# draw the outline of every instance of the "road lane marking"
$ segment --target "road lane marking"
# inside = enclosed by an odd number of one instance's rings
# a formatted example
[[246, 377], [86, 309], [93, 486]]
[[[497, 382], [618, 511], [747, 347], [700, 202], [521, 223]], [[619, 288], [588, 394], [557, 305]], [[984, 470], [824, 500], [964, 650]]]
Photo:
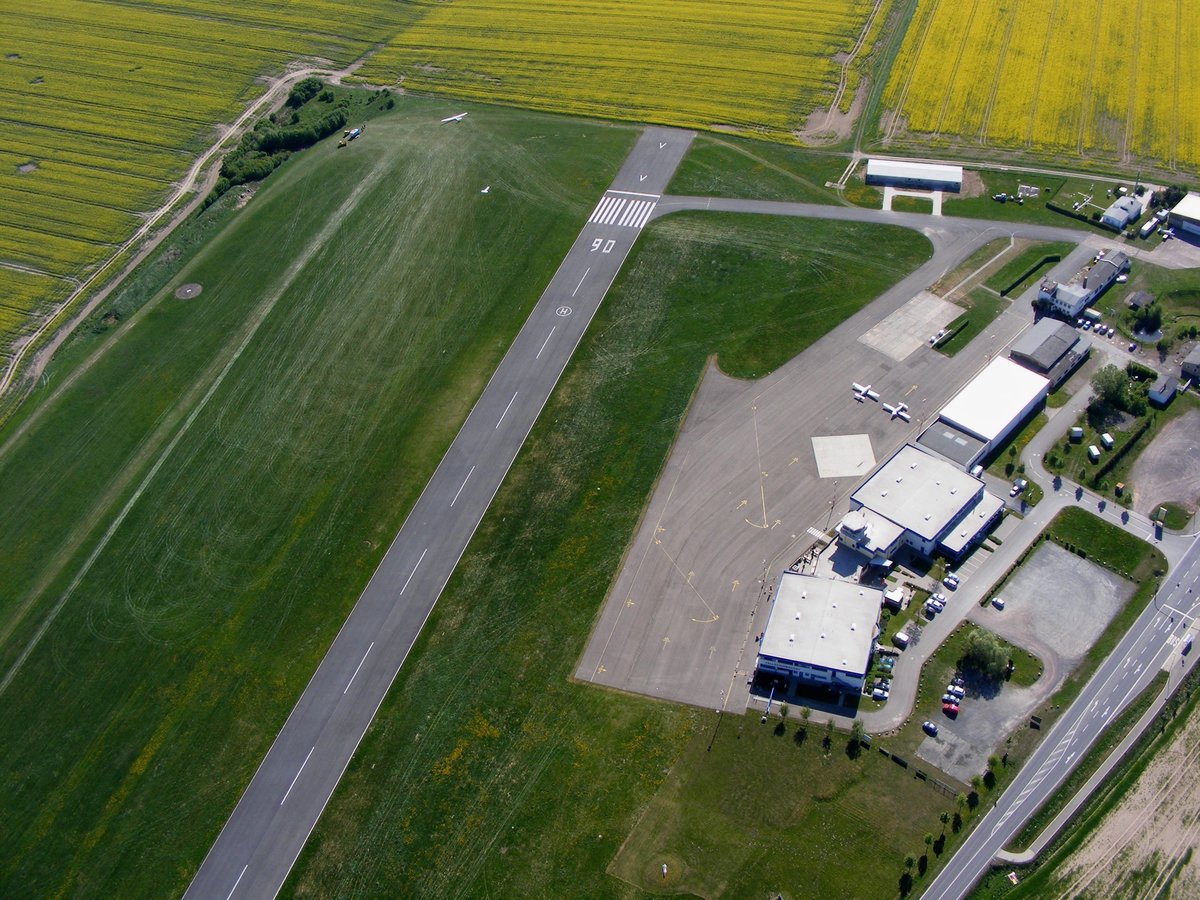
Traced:
[[315, 745], [309, 752], [301, 766], [292, 781], [280, 804], [282, 806], [290, 794], [291, 790], [293, 789], [309, 759], [315, 750]]
[[248, 864], [245, 864], [238, 877], [230, 891], [227, 895], [226, 900], [230, 900], [248, 868]]
[[372, 641], [363, 656], [343, 691], [344, 696], [346, 694], [364, 664], [366, 659], [374, 645], [374, 642]]
[[476, 467], [472, 466], [457, 492], [456, 493], [449, 507], [453, 507], [459, 497], [467, 482], [473, 473]]
[[547, 336], [537, 354], [534, 359], [540, 359], [541, 355], [548, 343], [556, 328], [556, 326], [552, 326], [552, 328], [550, 332]]
[[576, 288], [572, 293], [572, 298], [576, 295], [590, 271], [590, 267], [588, 267], [583, 274]]
[[421, 555], [401, 590], [399, 596], [403, 595], [428, 551], [427, 547]]
[[514, 402], [519, 392], [515, 392], [512, 398], [494, 427], [494, 430], [499, 428], [500, 425], [503, 421]]

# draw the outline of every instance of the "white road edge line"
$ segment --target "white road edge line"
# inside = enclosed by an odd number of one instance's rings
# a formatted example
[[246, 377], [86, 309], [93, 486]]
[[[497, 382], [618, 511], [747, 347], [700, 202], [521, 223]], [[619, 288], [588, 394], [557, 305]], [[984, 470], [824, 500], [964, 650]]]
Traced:
[[588, 267], [583, 274], [576, 288], [572, 293], [572, 298], [576, 295], [590, 271], [590, 267]]
[[556, 326], [552, 326], [551, 330], [544, 341], [535, 357], [535, 360], [540, 358], [541, 355], [548, 343], [556, 328]]
[[366, 660], [374, 645], [374, 641], [372, 641], [363, 656], [343, 691], [343, 696], [347, 693], [349, 689]]
[[467, 482], [475, 470], [476, 467], [473, 465], [467, 474], [451, 502], [450, 507], [453, 507], [455, 503], [461, 494]]
[[427, 547], [422, 553], [400, 592], [399, 596], [403, 595], [428, 551]]
[[494, 430], [499, 428], [500, 425], [503, 421], [514, 402], [519, 392], [515, 392], [512, 398], [494, 427]]
[[613, 194], [620, 194], [634, 196], [651, 198], [656, 200], [661, 198], [661, 194], [655, 194], [639, 192], [629, 191], [609, 190], [608, 193]]
[[297, 782], [309, 759], [315, 750], [315, 745], [310, 750], [304, 761], [294, 777], [288, 789], [280, 803], [280, 807], [284, 804], [294, 786]]
[[226, 900], [230, 900], [248, 868], [248, 864], [245, 864], [238, 877], [230, 891], [227, 895]]

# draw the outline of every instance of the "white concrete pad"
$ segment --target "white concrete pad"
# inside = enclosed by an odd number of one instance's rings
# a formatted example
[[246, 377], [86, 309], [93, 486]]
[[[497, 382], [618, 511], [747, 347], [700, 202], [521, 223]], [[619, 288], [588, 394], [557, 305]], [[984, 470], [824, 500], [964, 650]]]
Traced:
[[916, 350], [928, 346], [929, 338], [964, 312], [961, 308], [926, 291], [922, 292], [877, 324], [859, 338], [861, 342], [898, 361], [904, 360]]
[[869, 435], [865, 434], [814, 436], [811, 440], [819, 476], [823, 479], [855, 476], [860, 477], [864, 476], [876, 465]]

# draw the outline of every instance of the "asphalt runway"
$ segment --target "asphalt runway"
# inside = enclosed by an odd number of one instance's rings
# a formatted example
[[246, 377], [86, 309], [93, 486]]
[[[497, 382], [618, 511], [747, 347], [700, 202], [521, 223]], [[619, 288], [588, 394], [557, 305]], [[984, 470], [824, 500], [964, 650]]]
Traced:
[[[744, 710], [756, 656], [755, 636], [764, 629], [773, 581], [846, 511], [848, 496], [874, 466], [847, 476], [820, 479], [812, 444], [813, 436], [867, 434], [878, 463], [920, 432], [952, 395], [1033, 320], [1028, 294], [1015, 300], [967, 349], [948, 359], [923, 342], [901, 361], [861, 339], [979, 247], [1001, 236], [1081, 241], [1086, 235], [1065, 229], [1033, 227], [808, 204], [664, 197], [656, 212], [702, 209], [898, 224], [919, 228], [934, 244], [931, 259], [780, 369], [757, 382], [739, 382], [708, 370], [575, 672], [579, 680], [693, 705]], [[881, 402], [854, 402], [851, 382], [874, 386]], [[912, 423], [888, 418], [881, 403], [907, 402]], [[1088, 251], [1072, 253], [1055, 271], [1060, 276]]]
[[674, 129], [647, 128], [597, 206], [489, 382], [322, 661], [185, 893], [188, 898], [274, 897], [279, 891], [480, 521], [643, 226], [648, 221], [694, 135]]

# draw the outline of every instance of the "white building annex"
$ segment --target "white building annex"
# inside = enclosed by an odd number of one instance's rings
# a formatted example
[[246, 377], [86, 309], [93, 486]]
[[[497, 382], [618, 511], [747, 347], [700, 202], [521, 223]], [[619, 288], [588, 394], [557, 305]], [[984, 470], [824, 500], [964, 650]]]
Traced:
[[1193, 236], [1200, 236], [1200, 193], [1190, 192], [1171, 209], [1168, 220], [1171, 227]]
[[786, 679], [789, 694], [799, 686], [823, 688], [842, 695], [861, 693], [871, 661], [883, 591], [852, 582], [793, 573], [786, 570], [780, 577], [756, 661], [757, 671]]

